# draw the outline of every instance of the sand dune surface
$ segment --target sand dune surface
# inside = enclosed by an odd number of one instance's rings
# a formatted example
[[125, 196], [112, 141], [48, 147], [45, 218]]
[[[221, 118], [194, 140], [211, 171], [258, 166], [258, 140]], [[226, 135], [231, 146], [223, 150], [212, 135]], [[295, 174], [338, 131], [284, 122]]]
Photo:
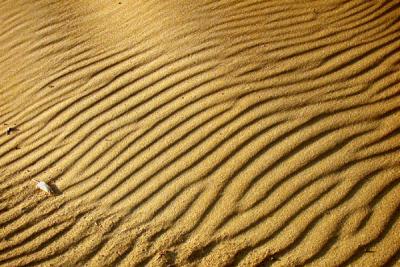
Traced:
[[[106, 0], [102, 1], [2, 0], [0, 7], [0, 266], [400, 266], [400, 1], [324, 0], [198, 0]], [[55, 190], [53, 196], [39, 190], [32, 179], [46, 182]]]

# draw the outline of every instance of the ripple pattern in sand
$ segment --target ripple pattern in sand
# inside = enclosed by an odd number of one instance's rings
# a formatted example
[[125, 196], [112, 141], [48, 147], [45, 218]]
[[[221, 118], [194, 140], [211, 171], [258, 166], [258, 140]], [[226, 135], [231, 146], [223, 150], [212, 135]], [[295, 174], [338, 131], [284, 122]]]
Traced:
[[[1, 1], [0, 6], [0, 66], [2, 82], [0, 92], [0, 266], [130, 266], [134, 265], [271, 266], [369, 266], [396, 265], [400, 254], [400, 85], [400, 3], [396, 1], [257, 1], [131, 1], [92, 3], [41, 0], [37, 1]], [[47, 181], [63, 193], [52, 198], [34, 188], [32, 178]]]

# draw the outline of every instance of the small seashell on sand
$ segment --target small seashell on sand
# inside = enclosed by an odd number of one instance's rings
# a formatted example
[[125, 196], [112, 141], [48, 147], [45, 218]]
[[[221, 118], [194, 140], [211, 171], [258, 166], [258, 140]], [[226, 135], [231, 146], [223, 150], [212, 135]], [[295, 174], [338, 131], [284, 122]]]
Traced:
[[31, 179], [37, 183], [36, 186], [38, 188], [50, 194], [53, 194], [53, 191], [49, 185], [43, 181], [39, 181], [35, 179]]

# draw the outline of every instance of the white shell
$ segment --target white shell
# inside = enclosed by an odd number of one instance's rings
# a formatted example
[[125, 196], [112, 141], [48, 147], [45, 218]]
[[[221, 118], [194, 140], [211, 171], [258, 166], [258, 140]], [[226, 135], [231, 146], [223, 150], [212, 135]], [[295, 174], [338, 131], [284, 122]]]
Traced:
[[48, 184], [43, 181], [39, 181], [35, 180], [33, 181], [37, 182], [36, 187], [42, 190], [43, 191], [48, 192], [46, 193], [52, 194], [53, 192], [51, 188]]

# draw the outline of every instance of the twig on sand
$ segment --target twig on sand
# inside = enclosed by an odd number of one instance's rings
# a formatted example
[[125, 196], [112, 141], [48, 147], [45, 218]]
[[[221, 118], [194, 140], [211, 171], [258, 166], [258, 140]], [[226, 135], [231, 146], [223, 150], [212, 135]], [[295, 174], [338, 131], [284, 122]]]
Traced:
[[17, 131], [18, 131], [18, 129], [14, 127], [9, 127], [6, 132], [7, 134], [8, 135], [9, 135], [14, 132]]

